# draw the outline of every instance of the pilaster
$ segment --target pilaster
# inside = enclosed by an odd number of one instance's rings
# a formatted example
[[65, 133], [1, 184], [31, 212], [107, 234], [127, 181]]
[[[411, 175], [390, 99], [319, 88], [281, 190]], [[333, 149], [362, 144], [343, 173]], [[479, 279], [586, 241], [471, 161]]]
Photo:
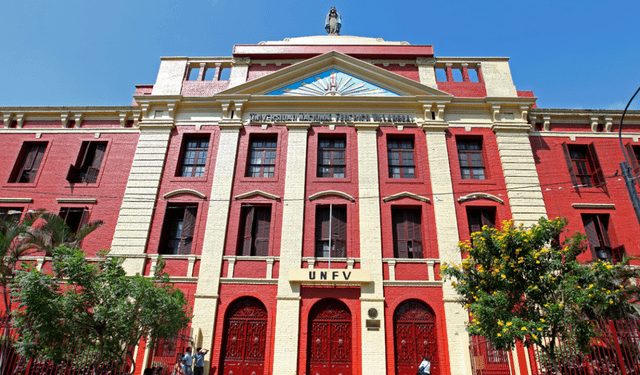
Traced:
[[430, 87], [437, 89], [437, 83], [435, 71], [435, 58], [430, 58], [420, 57], [416, 59], [416, 64], [418, 68], [419, 73], [420, 83]]
[[165, 162], [171, 131], [175, 124], [171, 121], [152, 121], [140, 123], [140, 135], [131, 168], [111, 246], [110, 255], [127, 257], [122, 266], [129, 275], [143, 272], [144, 256], [149, 235], [150, 226], [156, 204], [159, 186]]
[[283, 216], [288, 222], [282, 228], [277, 303], [276, 326], [274, 347], [273, 374], [297, 374], [300, 316], [300, 286], [289, 282], [287, 270], [301, 268], [303, 239], [306, 169], [307, 143], [309, 124], [290, 124], [288, 128], [288, 142], [284, 194]]
[[[360, 250], [361, 268], [370, 272], [372, 282], [361, 285], [361, 320], [362, 374], [386, 374], [386, 361], [384, 303], [382, 260], [381, 223], [377, 141], [378, 124], [363, 123], [356, 125], [358, 144], [358, 164], [359, 198], [358, 202], [360, 223]], [[380, 315], [380, 330], [371, 330], [366, 327], [368, 311], [372, 308], [376, 309]]]
[[535, 225], [540, 217], [547, 217], [545, 205], [528, 134], [531, 126], [523, 121], [515, 123], [495, 123], [492, 128], [496, 136], [497, 143], [513, 220], [516, 224]]
[[[423, 128], [425, 133], [429, 159], [429, 167], [432, 189], [437, 195], [433, 200], [439, 257], [443, 263], [462, 263], [461, 254], [458, 247], [459, 237], [455, 204], [445, 132], [448, 126], [445, 122], [436, 121], [424, 123]], [[468, 314], [459, 303], [457, 293], [449, 283], [443, 283], [443, 298], [449, 356], [448, 360], [451, 374], [471, 374], [471, 365], [469, 351], [469, 338], [465, 325], [468, 320]]]
[[[211, 348], [216, 320], [219, 292], [219, 284], [223, 259], [229, 210], [238, 145], [239, 134], [242, 124], [238, 121], [224, 121], [219, 124], [221, 131], [210, 197], [210, 202], [208, 211], [202, 248], [202, 258], [194, 304], [192, 324], [192, 331], [203, 348]], [[205, 375], [208, 374], [210, 366], [209, 359], [210, 354], [206, 354]]]

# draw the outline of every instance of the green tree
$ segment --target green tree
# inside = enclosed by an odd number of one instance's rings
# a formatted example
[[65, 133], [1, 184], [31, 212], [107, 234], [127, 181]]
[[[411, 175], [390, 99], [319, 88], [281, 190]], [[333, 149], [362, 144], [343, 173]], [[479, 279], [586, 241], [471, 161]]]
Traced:
[[504, 222], [502, 229], [483, 227], [481, 231], [472, 234], [470, 242], [461, 243], [459, 247], [466, 257], [461, 264], [443, 265], [442, 272], [445, 279], [453, 279], [452, 285], [461, 297], [461, 302], [470, 314], [469, 334], [486, 336], [497, 349], [512, 349], [518, 339], [528, 347], [534, 344], [539, 346], [552, 367], [558, 373], [558, 359], [557, 344], [560, 339], [573, 343], [582, 351], [587, 351], [592, 338], [597, 336], [596, 319], [617, 319], [633, 312], [629, 299], [636, 297], [638, 290], [629, 280], [639, 275], [636, 270], [626, 266], [626, 261], [617, 265], [606, 261], [598, 261], [586, 264], [576, 259], [585, 250], [584, 235], [577, 233], [560, 242], [567, 220], [563, 218], [548, 220], [541, 218], [538, 223], [530, 228], [515, 225], [510, 221]]
[[170, 339], [187, 326], [190, 319], [186, 306], [187, 301], [183, 293], [170, 284], [168, 276], [162, 273], [163, 261], [158, 267], [153, 278], [127, 275], [121, 266], [122, 258], [108, 257], [97, 262], [89, 262], [81, 249], [58, 246], [52, 251], [52, 273], [40, 271], [31, 266], [17, 272], [16, 281], [12, 286], [12, 294], [19, 307], [13, 314], [13, 325], [18, 331], [20, 339], [16, 344], [17, 352], [29, 358], [38, 355], [56, 361], [65, 360], [70, 361], [88, 355], [93, 356], [95, 369], [108, 360], [124, 361], [127, 357], [133, 360], [133, 349], [143, 337], [154, 341], [160, 339]]
[[27, 214], [25, 220], [30, 221], [35, 224], [30, 231], [30, 238], [28, 242], [33, 246], [43, 251], [50, 256], [56, 246], [65, 246], [71, 248], [79, 248], [81, 242], [85, 237], [104, 224], [102, 220], [93, 221], [84, 224], [74, 232], [70, 228], [64, 219], [57, 214], [41, 210]]
[[[6, 315], [10, 314], [12, 306], [9, 290], [9, 285], [12, 280], [21, 256], [25, 255], [32, 247], [26, 242], [30, 232], [30, 227], [33, 221], [29, 219], [21, 221], [15, 216], [9, 216], [8, 218], [0, 221], [0, 283], [3, 293], [3, 299]], [[10, 350], [10, 335], [5, 333], [9, 332], [9, 319], [6, 319], [4, 329], [5, 334], [2, 340], [2, 352], [0, 355], [2, 359], [6, 358]], [[7, 361], [3, 359], [0, 371], [4, 371]]]

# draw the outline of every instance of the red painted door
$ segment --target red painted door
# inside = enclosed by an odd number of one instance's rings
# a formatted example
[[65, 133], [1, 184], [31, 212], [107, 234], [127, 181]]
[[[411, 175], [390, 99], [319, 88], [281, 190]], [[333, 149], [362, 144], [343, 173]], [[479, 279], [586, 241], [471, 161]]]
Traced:
[[308, 367], [310, 375], [352, 375], [351, 352], [351, 315], [347, 307], [342, 302], [335, 300], [325, 300], [317, 303], [312, 310], [309, 317]]
[[264, 363], [266, 340], [267, 314], [263, 304], [255, 299], [244, 299], [235, 303], [229, 308], [225, 324], [225, 335], [223, 353], [223, 360], [221, 374], [228, 375], [262, 375], [264, 371]]
[[394, 329], [395, 349], [396, 375], [416, 375], [418, 367], [425, 354], [428, 356], [431, 363], [431, 375], [440, 375], [437, 346], [437, 336], [435, 326], [435, 316], [427, 306], [420, 302], [416, 301], [408, 301], [399, 306], [394, 314]]

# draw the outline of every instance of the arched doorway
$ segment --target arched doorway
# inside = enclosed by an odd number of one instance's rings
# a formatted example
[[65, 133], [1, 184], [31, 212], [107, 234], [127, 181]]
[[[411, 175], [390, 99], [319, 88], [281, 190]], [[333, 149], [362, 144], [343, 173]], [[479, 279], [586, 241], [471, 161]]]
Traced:
[[308, 345], [308, 367], [310, 375], [352, 375], [351, 350], [351, 315], [347, 306], [338, 300], [327, 299], [318, 302], [311, 310], [309, 316]]
[[424, 355], [427, 354], [431, 363], [431, 375], [440, 375], [440, 367], [438, 362], [437, 341], [437, 336], [435, 326], [435, 316], [430, 308], [420, 301], [413, 300], [404, 302], [397, 307], [394, 316], [394, 331], [395, 353], [396, 375], [415, 375]]
[[225, 318], [221, 370], [220, 374], [229, 375], [262, 375], [264, 371], [264, 363], [266, 343], [267, 314], [265, 306], [256, 298], [246, 297], [235, 302], [228, 308]]

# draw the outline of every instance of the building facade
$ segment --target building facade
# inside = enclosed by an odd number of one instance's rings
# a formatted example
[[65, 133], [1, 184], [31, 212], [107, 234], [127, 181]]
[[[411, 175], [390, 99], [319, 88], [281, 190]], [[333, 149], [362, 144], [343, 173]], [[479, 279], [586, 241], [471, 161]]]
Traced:
[[[459, 305], [455, 291], [438, 276], [441, 264], [461, 262], [457, 244], [483, 225], [496, 225], [508, 219], [531, 226], [541, 217], [567, 216], [570, 231], [586, 232], [591, 247], [584, 260], [640, 254], [637, 234], [640, 229], [618, 168], [624, 157], [617, 136], [621, 111], [536, 109], [534, 93], [515, 89], [507, 58], [436, 57], [433, 47], [371, 38], [330, 35], [235, 46], [232, 57], [213, 58], [162, 57], [156, 83], [137, 86], [131, 107], [0, 107], [4, 122], [0, 135], [0, 216], [15, 215], [42, 208], [61, 214], [73, 229], [90, 219], [107, 223], [82, 243], [91, 256], [109, 246], [111, 255], [125, 257], [126, 272], [150, 275], [161, 257], [171, 278], [186, 294], [194, 314], [189, 333], [195, 345], [210, 349], [205, 368], [210, 374], [415, 374], [421, 355], [430, 355], [433, 375], [472, 374], [466, 311]], [[630, 112], [627, 116], [621, 138], [637, 175], [640, 171], [640, 112]], [[530, 374], [530, 354], [521, 347], [509, 354], [506, 374]], [[155, 349], [141, 344], [137, 356], [143, 368], [151, 363]], [[47, 264], [46, 256], [32, 256], [41, 268]]]

